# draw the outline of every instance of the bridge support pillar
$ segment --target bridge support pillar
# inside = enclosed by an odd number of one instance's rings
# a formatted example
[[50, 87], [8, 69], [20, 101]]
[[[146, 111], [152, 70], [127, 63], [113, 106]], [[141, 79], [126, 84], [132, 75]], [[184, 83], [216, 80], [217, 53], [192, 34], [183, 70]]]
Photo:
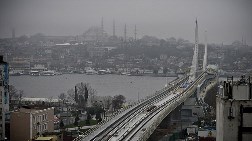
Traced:
[[180, 132], [182, 128], [181, 117], [181, 111], [182, 105], [180, 105], [174, 109], [170, 114], [166, 116], [154, 131], [152, 135], [149, 137], [147, 141], [155, 141], [164, 138], [164, 137], [168, 139], [171, 135], [177, 132]]

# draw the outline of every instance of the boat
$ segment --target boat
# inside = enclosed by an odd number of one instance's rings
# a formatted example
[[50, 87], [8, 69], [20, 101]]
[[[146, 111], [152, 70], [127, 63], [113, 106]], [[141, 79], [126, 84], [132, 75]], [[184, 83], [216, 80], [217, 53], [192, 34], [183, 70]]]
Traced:
[[62, 72], [55, 72], [55, 75], [62, 75]]
[[9, 75], [12, 76], [19, 76], [23, 74], [22, 72], [12, 70], [12, 71], [9, 72]]
[[132, 73], [128, 73], [127, 76], [143, 76], [143, 74], [141, 73], [136, 73], [130, 72]]
[[42, 77], [43, 76], [54, 76], [55, 75], [55, 71], [49, 70], [47, 71], [43, 71], [40, 73]]
[[87, 70], [86, 73], [88, 75], [93, 75], [98, 73], [94, 70], [92, 69], [91, 69], [89, 70]]
[[39, 71], [30, 71], [30, 75], [33, 76], [39, 76], [40, 75]]
[[107, 71], [105, 70], [99, 70], [98, 73], [99, 75], [103, 75], [107, 73]]

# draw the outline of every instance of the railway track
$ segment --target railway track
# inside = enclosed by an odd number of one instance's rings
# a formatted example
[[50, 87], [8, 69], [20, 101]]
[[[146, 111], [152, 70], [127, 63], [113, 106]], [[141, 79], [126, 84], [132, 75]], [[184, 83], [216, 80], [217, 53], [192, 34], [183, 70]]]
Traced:
[[[124, 128], [129, 121], [134, 120], [132, 119], [137, 117], [136, 116], [142, 113], [146, 110], [157, 101], [167, 96], [168, 95], [181, 84], [188, 80], [188, 77], [183, 77], [185, 78], [177, 79], [171, 82], [169, 86], [156, 92], [153, 96], [129, 108], [124, 111], [121, 111], [111, 119], [107, 121], [104, 121], [98, 125], [94, 128], [87, 131], [81, 136], [77, 137], [74, 141], [101, 141], [106, 141], [111, 140], [111, 138], [117, 134], [119, 130]], [[106, 126], [107, 127], [102, 127], [109, 123], [110, 122], [112, 123], [110, 125], [106, 125]], [[96, 135], [92, 135], [92, 133], [94, 134]], [[113, 122], [110, 121], [114, 120]]]

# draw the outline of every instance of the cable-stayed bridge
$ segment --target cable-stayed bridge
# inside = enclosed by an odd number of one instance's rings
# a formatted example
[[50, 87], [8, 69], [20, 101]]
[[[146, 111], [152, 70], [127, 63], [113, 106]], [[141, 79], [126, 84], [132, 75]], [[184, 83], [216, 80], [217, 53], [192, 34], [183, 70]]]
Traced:
[[196, 19], [195, 37], [195, 41], [194, 54], [190, 74], [177, 79], [173, 81], [166, 87], [158, 91], [152, 96], [134, 105], [127, 107], [127, 109], [123, 109], [118, 111], [108, 119], [104, 120], [98, 124], [93, 128], [90, 129], [82, 135], [76, 138], [74, 141], [132, 141], [130, 140], [139, 141], [143, 141], [147, 140], [157, 127], [167, 115], [184, 102], [190, 97], [199, 91], [198, 89], [204, 82], [208, 80], [208, 73], [206, 68], [207, 58], [207, 42], [205, 45], [205, 52], [203, 64], [203, 70], [199, 71], [198, 62], [198, 24]]

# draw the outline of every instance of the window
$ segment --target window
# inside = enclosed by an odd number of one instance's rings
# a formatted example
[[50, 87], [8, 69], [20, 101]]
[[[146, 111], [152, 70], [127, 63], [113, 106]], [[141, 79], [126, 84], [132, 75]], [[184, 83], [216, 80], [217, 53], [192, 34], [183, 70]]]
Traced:
[[39, 133], [39, 125], [37, 125], [36, 128]]
[[6, 91], [4, 94], [4, 104], [8, 104], [8, 100], [7, 93]]
[[39, 125], [39, 130], [41, 133], [42, 129], [42, 125]]
[[36, 116], [33, 116], [33, 123], [36, 123]]
[[43, 114], [43, 121], [47, 120], [47, 114]]
[[45, 124], [45, 130], [47, 130], [47, 124]]
[[42, 130], [45, 131], [47, 127], [47, 125], [45, 124], [43, 124]]
[[2, 95], [3, 93], [0, 89], [0, 103], [2, 103], [2, 97], [3, 99]]

